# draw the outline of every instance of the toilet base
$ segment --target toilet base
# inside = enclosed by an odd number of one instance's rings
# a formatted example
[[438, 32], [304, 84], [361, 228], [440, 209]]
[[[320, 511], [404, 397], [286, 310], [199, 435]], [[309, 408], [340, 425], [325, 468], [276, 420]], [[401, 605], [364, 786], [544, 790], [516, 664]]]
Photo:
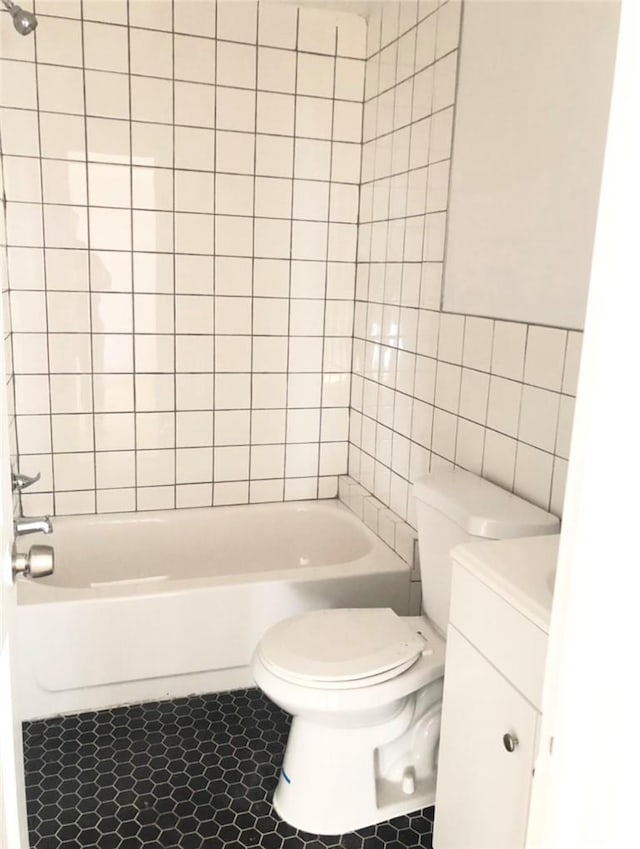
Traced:
[[331, 835], [342, 834], [432, 805], [435, 800], [435, 767], [439, 734], [441, 700], [441, 681], [399, 702], [397, 713], [375, 726], [342, 728], [316, 723], [298, 715], [293, 719], [280, 778], [273, 800], [275, 810], [284, 821], [297, 828], [314, 834]]

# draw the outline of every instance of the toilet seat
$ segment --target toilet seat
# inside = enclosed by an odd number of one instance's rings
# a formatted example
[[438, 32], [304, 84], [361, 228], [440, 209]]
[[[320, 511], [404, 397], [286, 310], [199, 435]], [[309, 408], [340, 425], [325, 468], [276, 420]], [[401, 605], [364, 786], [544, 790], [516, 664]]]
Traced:
[[277, 676], [294, 684], [321, 689], [350, 689], [370, 686], [393, 678], [410, 668], [427, 649], [427, 643], [419, 633], [388, 608], [370, 609], [335, 609], [310, 612], [281, 621], [267, 631], [259, 644], [258, 654], [264, 666]]

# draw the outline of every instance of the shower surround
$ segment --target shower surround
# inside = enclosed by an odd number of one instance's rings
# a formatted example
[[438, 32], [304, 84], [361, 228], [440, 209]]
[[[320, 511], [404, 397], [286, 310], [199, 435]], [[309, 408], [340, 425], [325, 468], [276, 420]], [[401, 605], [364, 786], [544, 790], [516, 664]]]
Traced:
[[346, 470], [366, 24], [358, 15], [251, 2], [92, 2], [40, 0], [37, 7], [40, 24], [33, 36], [17, 38], [8, 15], [2, 15], [1, 123], [18, 442], [22, 470], [43, 476], [24, 498], [24, 511], [69, 514], [200, 506], [335, 496], [338, 476]]
[[18, 448], [24, 472], [42, 471], [42, 481], [23, 498], [25, 512], [66, 514], [159, 509], [336, 496], [338, 476], [347, 473], [383, 506], [414, 526], [410, 482], [436, 464], [458, 464], [560, 515], [562, 506], [581, 341], [580, 331], [448, 312], [441, 308], [462, 5], [457, 1], [381, 3], [365, 18], [333, 10], [254, 2], [117, 2], [39, 0], [36, 38], [17, 39], [8, 16], [2, 16], [2, 141]]

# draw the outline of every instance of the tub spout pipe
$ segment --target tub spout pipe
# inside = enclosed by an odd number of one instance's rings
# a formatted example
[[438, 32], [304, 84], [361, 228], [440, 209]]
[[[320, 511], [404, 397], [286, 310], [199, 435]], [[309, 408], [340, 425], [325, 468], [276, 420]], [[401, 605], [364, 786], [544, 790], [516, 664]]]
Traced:
[[15, 537], [38, 532], [48, 534], [53, 532], [52, 519], [48, 516], [33, 518], [19, 517], [14, 520], [14, 531]]

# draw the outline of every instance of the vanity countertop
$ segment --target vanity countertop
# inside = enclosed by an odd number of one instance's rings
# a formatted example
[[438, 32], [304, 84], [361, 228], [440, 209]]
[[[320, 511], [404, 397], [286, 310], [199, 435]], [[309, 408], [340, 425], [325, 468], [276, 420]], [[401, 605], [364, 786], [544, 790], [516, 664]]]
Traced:
[[560, 534], [534, 537], [467, 543], [453, 548], [452, 558], [503, 598], [524, 616], [548, 634], [553, 596], [553, 592]]

